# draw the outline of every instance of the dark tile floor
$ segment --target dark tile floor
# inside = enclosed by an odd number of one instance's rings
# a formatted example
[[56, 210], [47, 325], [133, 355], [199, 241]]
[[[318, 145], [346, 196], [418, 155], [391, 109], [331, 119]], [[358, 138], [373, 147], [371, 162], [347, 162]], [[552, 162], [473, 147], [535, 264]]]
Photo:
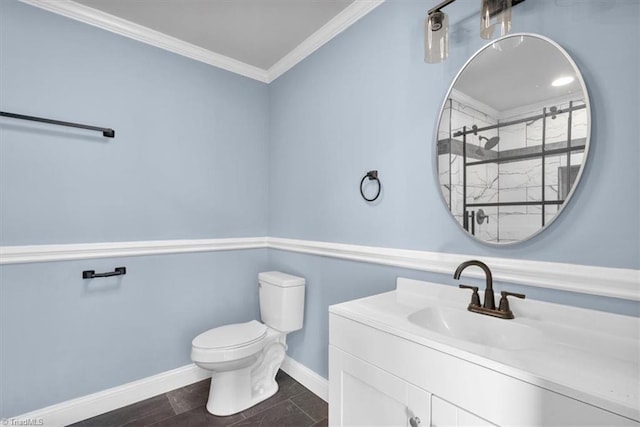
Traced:
[[225, 417], [219, 417], [209, 414], [205, 407], [208, 395], [210, 380], [205, 380], [83, 421], [72, 425], [78, 427], [144, 426], [167, 427], [232, 426], [236, 427], [255, 426], [275, 427], [286, 426], [296, 427], [315, 426], [327, 426], [328, 404], [283, 372], [279, 371], [276, 377], [280, 390], [272, 397], [238, 414]]

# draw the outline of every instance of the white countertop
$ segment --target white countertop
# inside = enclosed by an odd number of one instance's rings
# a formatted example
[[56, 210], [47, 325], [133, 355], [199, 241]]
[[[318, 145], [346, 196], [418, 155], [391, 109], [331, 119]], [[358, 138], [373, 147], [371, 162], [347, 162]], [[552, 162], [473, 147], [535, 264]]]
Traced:
[[409, 320], [410, 315], [428, 307], [465, 310], [470, 300], [470, 292], [451, 286], [399, 278], [395, 291], [331, 306], [330, 312], [357, 321], [417, 343], [488, 368], [640, 422], [640, 318], [631, 317], [531, 300], [509, 300], [516, 318], [512, 320], [499, 319], [474, 313], [468, 315], [483, 317], [483, 324], [498, 332], [505, 321], [521, 325], [525, 331], [532, 327], [536, 336], [529, 345], [518, 345], [515, 349], [498, 348], [442, 335], [418, 325]]

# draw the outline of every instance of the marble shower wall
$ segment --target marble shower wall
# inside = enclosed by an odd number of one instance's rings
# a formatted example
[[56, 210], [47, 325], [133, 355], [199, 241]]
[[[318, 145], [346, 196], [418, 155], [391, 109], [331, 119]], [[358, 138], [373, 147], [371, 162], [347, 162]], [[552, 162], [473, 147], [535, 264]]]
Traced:
[[[554, 104], [560, 111], [557, 115], [530, 121], [500, 129], [500, 143], [497, 148], [503, 153], [508, 150], [520, 149], [530, 147], [541, 146], [544, 136], [546, 149], [566, 148], [569, 128], [569, 101]], [[500, 202], [542, 201], [542, 158], [500, 163], [498, 170], [500, 194]], [[500, 206], [498, 213], [499, 230], [498, 241], [502, 243], [519, 241], [533, 234], [543, 226], [542, 205], [531, 205], [527, 206]], [[560, 188], [560, 175], [566, 172], [569, 156], [565, 153], [545, 157], [544, 174], [544, 200], [565, 200], [568, 190]], [[571, 112], [571, 142], [573, 146], [584, 145], [588, 132], [587, 114], [585, 108]], [[539, 108], [515, 115], [505, 114], [502, 122], [517, 120], [542, 113], [542, 109]], [[560, 209], [561, 205], [545, 205], [544, 224], [548, 223]], [[583, 151], [571, 153], [570, 161], [571, 167], [581, 166], [584, 155]], [[583, 100], [575, 100], [573, 106], [584, 106]]]
[[[542, 114], [542, 107], [537, 107], [517, 114], [501, 113], [499, 120], [493, 115], [450, 98], [443, 111], [438, 132], [438, 141], [448, 143], [448, 149], [439, 151], [438, 162], [441, 190], [446, 202], [457, 221], [463, 225], [463, 178], [462, 137], [454, 137], [456, 132], [474, 125], [482, 127]], [[542, 157], [509, 162], [507, 161], [467, 166], [467, 204], [542, 201]], [[491, 150], [506, 156], [509, 150], [521, 150], [542, 145], [543, 135], [547, 149], [566, 148], [569, 123], [569, 101], [555, 103], [559, 113], [553, 117], [534, 120], [479, 133], [486, 138], [500, 136], [499, 145]], [[543, 226], [542, 204], [529, 206], [469, 207], [468, 210], [478, 212], [479, 208], [489, 217], [481, 224], [475, 223], [475, 235], [481, 240], [494, 243], [516, 242], [533, 234]], [[546, 200], [563, 200], [566, 196], [566, 188], [560, 188], [560, 175], [567, 172], [568, 155], [564, 153], [545, 157], [544, 174], [545, 190], [544, 196]], [[586, 108], [571, 112], [571, 145], [584, 145], [588, 132]], [[485, 141], [480, 140], [480, 135], [468, 134], [467, 139], [467, 161], [472, 162], [487, 159], [481, 148]], [[572, 153], [570, 160], [573, 176], [582, 163], [584, 155], [582, 151]], [[544, 223], [548, 223], [559, 210], [561, 205], [546, 205], [544, 215]], [[584, 105], [583, 100], [573, 101], [574, 107]]]
[[[463, 158], [461, 154], [462, 137], [454, 137], [455, 133], [462, 130], [466, 126], [468, 130], [473, 124], [482, 127], [497, 124], [497, 119], [488, 114], [453, 99], [449, 99], [442, 114], [438, 136], [440, 141], [450, 139], [451, 146], [448, 153], [439, 155], [439, 164], [440, 184], [451, 211], [459, 224], [463, 225]], [[494, 203], [498, 201], [498, 167], [495, 163], [467, 166], [467, 203]], [[496, 220], [497, 209], [483, 208], [484, 212], [490, 215], [490, 219], [482, 224], [476, 224], [476, 235], [483, 240], [493, 240], [497, 238], [498, 225]], [[468, 134], [467, 139], [467, 161], [471, 162], [484, 159], [479, 149], [485, 143], [480, 141], [479, 135]], [[483, 132], [482, 136], [489, 138], [497, 135], [497, 130]], [[477, 211], [476, 207], [468, 209]]]

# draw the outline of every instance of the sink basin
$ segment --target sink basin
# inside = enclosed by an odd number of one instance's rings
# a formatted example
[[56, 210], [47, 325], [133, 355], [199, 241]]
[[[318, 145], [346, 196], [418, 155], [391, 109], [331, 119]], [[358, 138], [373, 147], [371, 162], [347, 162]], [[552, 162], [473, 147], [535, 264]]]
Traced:
[[444, 307], [429, 307], [410, 314], [407, 320], [418, 326], [447, 337], [495, 348], [506, 350], [517, 350], [540, 347], [543, 341], [543, 334], [535, 328], [508, 320], [495, 318], [463, 310]]
[[[625, 417], [629, 425], [637, 425], [640, 420], [640, 318], [538, 301], [533, 299], [513, 300], [511, 307], [516, 317], [510, 320], [496, 318], [468, 311], [469, 294], [453, 286], [402, 278], [398, 278], [396, 290], [331, 306], [330, 313], [335, 323], [331, 328], [337, 350], [347, 346], [368, 355], [380, 348], [380, 356], [376, 351], [375, 360], [389, 364], [389, 370], [413, 375], [414, 370], [404, 365], [407, 361], [420, 360], [420, 370], [435, 365], [438, 369], [448, 367], [440, 357], [450, 356], [550, 391], [607, 411]], [[341, 330], [349, 320], [382, 332], [366, 336], [384, 338], [385, 346], [363, 345], [364, 336], [355, 340], [346, 338]], [[554, 425], [551, 419], [543, 424], [539, 416], [547, 412], [539, 405], [556, 404], [556, 397], [547, 401], [527, 393], [528, 409], [538, 422], [529, 423]], [[471, 378], [465, 371], [455, 375], [426, 375], [422, 371], [412, 377], [417, 381], [424, 381], [425, 389], [432, 388], [434, 378]], [[503, 387], [490, 381], [481, 382], [491, 393]], [[628, 425], [623, 423], [599, 422], [594, 418], [589, 425]], [[420, 346], [425, 351], [405, 356], [413, 348], [412, 343]], [[448, 389], [455, 400], [460, 394], [454, 386]], [[567, 410], [583, 413], [576, 407], [567, 405]]]

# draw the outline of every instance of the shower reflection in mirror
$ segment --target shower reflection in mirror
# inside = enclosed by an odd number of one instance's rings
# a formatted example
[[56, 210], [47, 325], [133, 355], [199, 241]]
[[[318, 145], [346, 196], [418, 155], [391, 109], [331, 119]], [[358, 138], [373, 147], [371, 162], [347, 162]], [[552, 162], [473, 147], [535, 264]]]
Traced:
[[588, 119], [584, 97], [577, 96], [546, 100], [543, 104], [499, 112], [453, 88], [443, 108], [438, 133], [438, 165], [441, 189], [451, 212], [464, 229], [484, 242], [505, 243], [520, 241], [535, 233], [555, 216], [571, 190], [583, 160], [588, 128]]

